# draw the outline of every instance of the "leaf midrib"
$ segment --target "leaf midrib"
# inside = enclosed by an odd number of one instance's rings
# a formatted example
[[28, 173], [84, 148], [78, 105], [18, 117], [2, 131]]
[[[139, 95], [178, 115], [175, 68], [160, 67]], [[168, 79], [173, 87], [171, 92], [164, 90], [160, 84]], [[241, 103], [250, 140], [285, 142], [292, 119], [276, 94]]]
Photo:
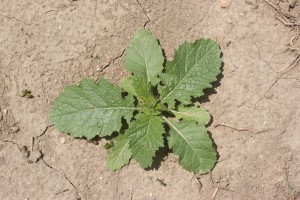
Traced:
[[114, 163], [114, 169], [115, 167], [118, 163], [117, 162], [121, 156], [122, 153], [126, 150], [126, 146], [128, 143], [128, 141], [126, 141], [126, 142], [123, 146], [122, 148], [121, 146], [121, 150], [118, 155], [115, 162]]
[[96, 110], [145, 110], [148, 108], [144, 108], [130, 107], [107, 107], [105, 108], [97, 108], [87, 109], [75, 111], [62, 114], [58, 115], [54, 115], [57, 116], [62, 116], [71, 114], [79, 112], [82, 112]]
[[192, 66], [184, 76], [174, 88], [173, 90], [169, 92], [167, 96], [166, 96], [161, 100], [163, 101], [174, 92], [181, 83], [192, 70], [198, 62], [199, 61], [203, 59], [203, 58], [207, 56], [207, 55], [211, 50], [212, 49], [217, 45], [215, 43], [205, 54], [201, 59], [197, 60], [193, 66]]

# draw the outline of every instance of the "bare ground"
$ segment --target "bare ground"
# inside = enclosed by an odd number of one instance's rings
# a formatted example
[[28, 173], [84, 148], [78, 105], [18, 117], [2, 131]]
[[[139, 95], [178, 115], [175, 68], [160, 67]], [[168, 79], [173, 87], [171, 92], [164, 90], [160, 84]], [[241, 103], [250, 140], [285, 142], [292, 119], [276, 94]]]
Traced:
[[[237, 199], [300, 199], [300, 50], [299, 26], [300, 18], [300, 5], [297, 1], [257, 0], [227, 1], [203, 1], [193, 0], [189, 1], [101, 0], [65, 0], [59, 1], [23, 0], [1, 0], [0, 5], [0, 166], [0, 198], [5, 199], [106, 199], [149, 199], [153, 200], [178, 199], [218, 199], [222, 200]], [[214, 90], [207, 91], [208, 97], [200, 99], [202, 106], [209, 110], [214, 118], [209, 128], [220, 156], [218, 163], [211, 174], [196, 176], [184, 170], [179, 166], [177, 157], [171, 154], [162, 158], [157, 167], [150, 170], [144, 170], [134, 161], [118, 172], [110, 172], [105, 165], [106, 155], [102, 140], [96, 145], [85, 140], [74, 139], [56, 130], [49, 122], [48, 114], [54, 100], [66, 85], [77, 83], [84, 77], [97, 79], [101, 75], [117, 85], [123, 77], [128, 75], [123, 66], [123, 54], [133, 32], [144, 27], [151, 30], [159, 40], [169, 59], [173, 56], [173, 49], [186, 40], [192, 41], [201, 37], [217, 39], [222, 49], [224, 63], [222, 75]], [[25, 89], [31, 90], [34, 98], [21, 98], [21, 92]]]

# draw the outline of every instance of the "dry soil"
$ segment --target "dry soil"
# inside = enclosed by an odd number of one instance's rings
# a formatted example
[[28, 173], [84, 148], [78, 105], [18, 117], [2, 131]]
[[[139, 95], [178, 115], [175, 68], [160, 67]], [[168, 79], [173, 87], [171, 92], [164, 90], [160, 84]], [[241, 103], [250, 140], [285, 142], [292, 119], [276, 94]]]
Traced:
[[[300, 199], [300, 38], [299, 34], [300, 10], [300, 2], [291, 0], [167, 0], [161, 1], [127, 0], [0, 0], [0, 199], [5, 200], [13, 199], [24, 200], [54, 199], [111, 200], [204, 200], [209, 199], [230, 200], [253, 199], [270, 200]], [[157, 167], [149, 170], [143, 170], [133, 159], [129, 165], [117, 172], [109, 171], [106, 166], [106, 153], [101, 139], [98, 144], [73, 138], [56, 130], [50, 123], [48, 114], [54, 100], [67, 84], [77, 84], [83, 77], [96, 79], [102, 75], [116, 85], [124, 77], [128, 76], [123, 63], [124, 51], [133, 33], [143, 27], [149, 29], [159, 40], [169, 60], [173, 55], [173, 49], [186, 40], [192, 41], [200, 37], [216, 39], [222, 48], [224, 64], [222, 75], [214, 90], [207, 90], [207, 98], [201, 99], [201, 106], [209, 110], [213, 117], [213, 123], [208, 127], [217, 146], [220, 157], [211, 174], [198, 176], [185, 171], [179, 166], [177, 157], [172, 154], [164, 157]], [[32, 91], [33, 99], [20, 96], [25, 89]]]

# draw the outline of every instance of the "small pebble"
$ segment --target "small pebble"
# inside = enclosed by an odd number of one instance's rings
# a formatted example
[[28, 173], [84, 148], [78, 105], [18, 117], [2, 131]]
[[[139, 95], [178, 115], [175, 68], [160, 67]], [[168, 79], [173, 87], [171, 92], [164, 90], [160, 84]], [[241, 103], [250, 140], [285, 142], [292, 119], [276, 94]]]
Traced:
[[0, 122], [3, 118], [3, 115], [1, 111], [0, 112]]
[[62, 137], [59, 139], [60, 143], [64, 144], [66, 140], [65, 141], [65, 137]]
[[19, 127], [15, 126], [10, 128], [11, 132], [13, 132], [14, 133], [19, 131]]
[[220, 0], [220, 7], [223, 8], [228, 8], [230, 5], [231, 4], [231, 0]]
[[273, 97], [273, 93], [271, 92], [269, 92], [265, 94], [265, 98], [268, 98], [269, 99]]
[[2, 110], [3, 114], [7, 114], [8, 110], [6, 109], [4, 109]]

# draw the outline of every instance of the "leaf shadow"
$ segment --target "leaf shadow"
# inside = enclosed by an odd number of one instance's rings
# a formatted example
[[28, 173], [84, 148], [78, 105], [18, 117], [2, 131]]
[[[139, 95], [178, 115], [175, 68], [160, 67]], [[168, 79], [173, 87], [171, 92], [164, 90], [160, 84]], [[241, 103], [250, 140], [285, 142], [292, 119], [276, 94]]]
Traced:
[[153, 161], [151, 166], [145, 169], [148, 171], [153, 170], [158, 170], [161, 165], [161, 164], [164, 160], [166, 156], [167, 157], [169, 153], [172, 153], [172, 150], [169, 148], [167, 138], [169, 134], [170, 129], [168, 125], [165, 123], [163, 123], [163, 125], [165, 129], [165, 133], [163, 134], [164, 146], [159, 148], [156, 152], [154, 158], [153, 156]]
[[214, 148], [217, 155], [216, 154], [216, 158], [217, 158], [215, 163], [212, 169], [211, 170], [212, 172], [213, 170], [217, 164], [220, 157], [220, 155], [217, 149], [218, 149], [218, 147], [214, 140], [212, 136], [212, 133], [209, 131], [206, 132], [208, 133], [210, 140], [211, 138], [213, 148]]

